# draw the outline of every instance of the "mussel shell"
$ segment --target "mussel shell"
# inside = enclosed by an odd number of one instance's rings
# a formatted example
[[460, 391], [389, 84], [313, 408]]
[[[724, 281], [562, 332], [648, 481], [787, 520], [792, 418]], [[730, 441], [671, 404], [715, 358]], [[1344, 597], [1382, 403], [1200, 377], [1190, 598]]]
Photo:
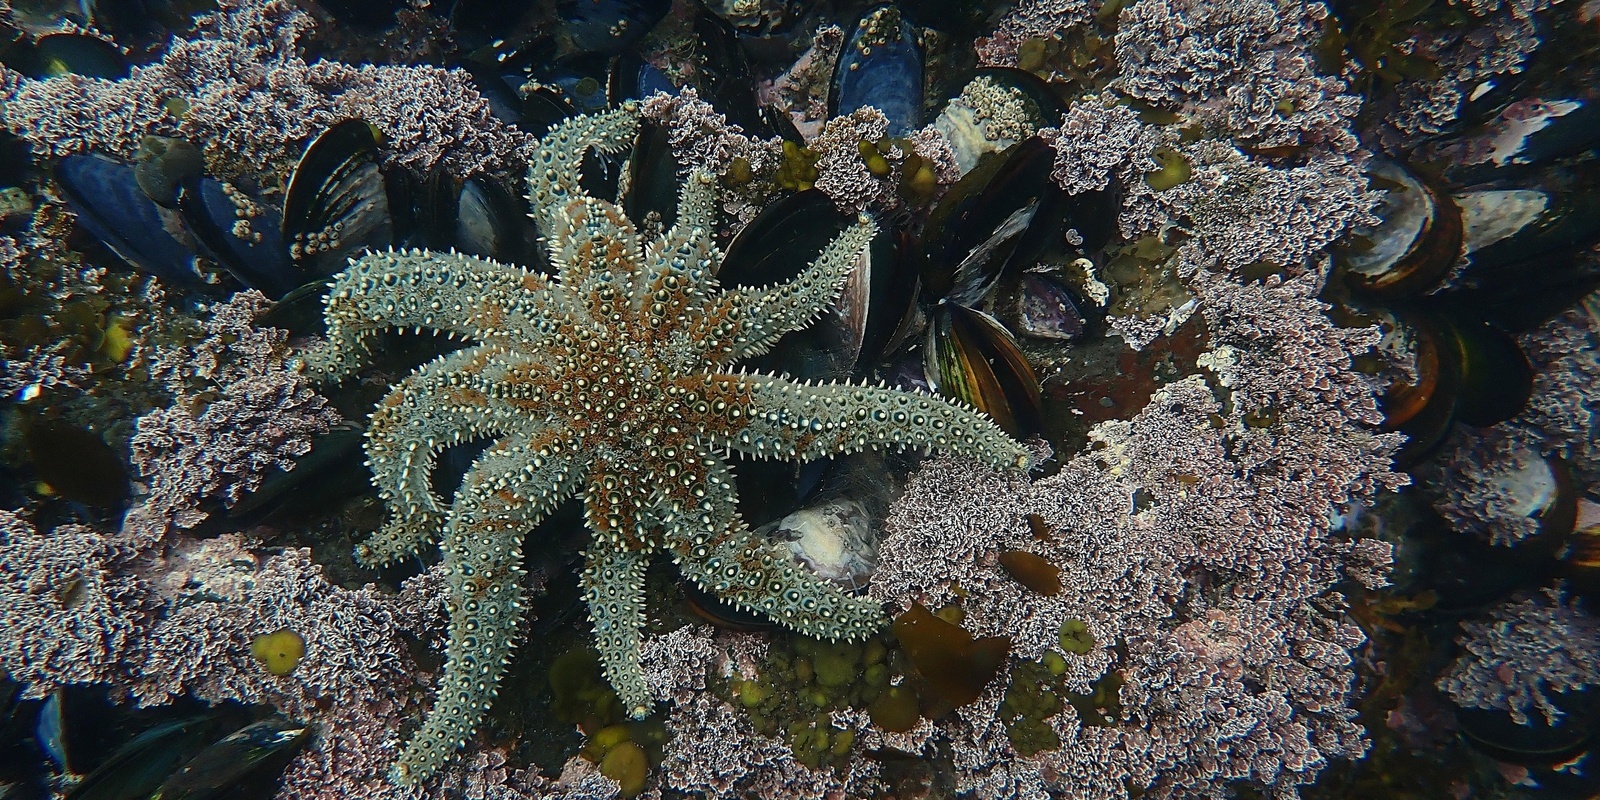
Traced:
[[197, 282], [200, 276], [195, 267], [195, 252], [189, 244], [190, 237], [177, 213], [159, 207], [140, 188], [132, 166], [98, 155], [71, 155], [63, 158], [54, 169], [54, 176], [65, 200], [77, 215], [79, 224], [115, 255], [140, 271], [174, 282]]
[[701, 96], [732, 122], [742, 126], [747, 134], [763, 138], [772, 134], [769, 118], [761, 112], [750, 75], [755, 74], [735, 28], [721, 18], [711, 13], [698, 13], [694, 18], [695, 54], [697, 65], [694, 83]]
[[[1462, 739], [1478, 750], [1500, 761], [1530, 766], [1548, 766], [1568, 761], [1589, 749], [1594, 742], [1596, 732], [1591, 713], [1567, 713], [1558, 725], [1551, 726], [1537, 713], [1531, 716], [1528, 725], [1517, 724], [1505, 711], [1471, 708], [1458, 708], [1456, 717]], [[1587, 700], [1587, 691], [1562, 695], [1562, 705], [1580, 706]]]
[[[1499, 109], [1497, 115], [1456, 135], [1430, 143], [1420, 151], [1419, 157], [1443, 163], [1445, 178], [1459, 186], [1495, 180], [1526, 181], [1526, 175], [1537, 169], [1582, 153], [1600, 144], [1600, 103], [1573, 96], [1539, 97], [1525, 96]], [[1504, 103], [1509, 97], [1499, 93], [1489, 103]]]
[[1579, 498], [1575, 512], [1574, 530], [1560, 556], [1560, 574], [1577, 590], [1593, 598], [1595, 591], [1600, 588], [1600, 505], [1589, 498]]
[[811, 189], [786, 195], [768, 204], [751, 222], [744, 226], [728, 245], [717, 276], [720, 283], [731, 286], [765, 286], [793, 279], [806, 269], [820, 254], [826, 246], [847, 229], [853, 219], [841, 213], [835, 203], [822, 190]]
[[945, 301], [935, 308], [928, 331], [924, 352], [924, 369], [928, 382], [940, 393], [968, 404], [988, 414], [1006, 432], [1019, 439], [1029, 438], [1043, 432], [1042, 396], [1036, 375], [1011, 334], [1001, 323], [986, 313]]
[[877, 6], [867, 11], [851, 31], [837, 62], [830, 97], [831, 116], [843, 116], [865, 106], [873, 106], [882, 111], [888, 120], [888, 137], [903, 137], [922, 125], [924, 109], [924, 60], [919, 38], [911, 25], [902, 20], [899, 9], [892, 4]]
[[121, 455], [96, 434], [84, 428], [58, 421], [24, 419], [23, 437], [37, 477], [66, 499], [101, 507], [118, 507], [128, 498], [131, 486], [128, 471]]
[[207, 715], [169, 722], [150, 728], [118, 749], [66, 794], [64, 800], [144, 800], [181, 764], [205, 745], [219, 719], [217, 715]]
[[316, 0], [317, 4], [325, 10], [335, 19], [358, 30], [369, 32], [379, 32], [394, 26], [397, 12], [408, 5], [404, 0]]
[[[940, 112], [933, 124], [949, 141], [962, 174], [970, 170], [982, 156], [1015, 144], [1014, 140], [993, 138], [985, 120], [978, 117], [975, 111], [955, 102], [953, 97]], [[998, 88], [1015, 90], [1024, 102], [1027, 117], [1034, 129], [1058, 123], [1066, 109], [1059, 95], [1049, 84], [1037, 76], [1019, 69], [993, 67], [976, 70], [974, 81], [981, 77]]]
[[27, 76], [40, 79], [72, 74], [90, 78], [117, 80], [128, 76], [130, 68], [128, 61], [114, 44], [101, 38], [83, 33], [51, 33], [30, 44], [24, 40], [14, 44], [5, 52], [4, 63]]
[[555, 4], [563, 45], [569, 51], [610, 54], [622, 52], [636, 43], [651, 31], [671, 11], [671, 0], [561, 0]]
[[247, 785], [246, 780], [259, 770], [281, 768], [300, 746], [310, 738], [311, 728], [277, 717], [248, 725], [201, 751], [165, 780], [155, 793], [163, 800], [209, 800], [216, 797], [231, 796]]
[[630, 172], [629, 190], [622, 200], [624, 211], [629, 218], [640, 223], [652, 218], [658, 219], [664, 232], [676, 221], [676, 206], [682, 181], [679, 176], [679, 164], [671, 149], [666, 127], [645, 121], [641, 126], [629, 165]]
[[257, 317], [256, 325], [260, 327], [274, 327], [288, 330], [293, 337], [320, 336], [325, 334], [325, 299], [330, 287], [328, 281], [319, 279], [300, 286], [281, 297], [267, 310]]
[[698, 587], [694, 581], [686, 579], [680, 582], [687, 606], [692, 613], [719, 628], [737, 632], [760, 632], [775, 629], [778, 625], [770, 617], [737, 607]]
[[183, 140], [147, 135], [141, 143], [134, 166], [134, 176], [142, 191], [156, 203], [166, 208], [177, 209], [179, 187], [199, 180], [204, 170], [204, 161], [199, 149]]
[[1516, 416], [1525, 406], [1533, 391], [1533, 369], [1514, 338], [1487, 323], [1457, 316], [1445, 319], [1445, 336], [1459, 366], [1460, 386], [1455, 411], [1456, 418], [1470, 425], [1488, 427]]
[[313, 514], [348, 498], [361, 494], [370, 488], [371, 474], [365, 463], [362, 450], [364, 432], [359, 426], [349, 425], [315, 436], [310, 450], [294, 459], [294, 468], [287, 471], [274, 471], [253, 491], [245, 495], [226, 511], [227, 518], [236, 521], [257, 521], [280, 511], [298, 515]]
[[916, 0], [903, 5], [902, 14], [907, 20], [918, 26], [937, 30], [958, 36], [975, 36], [989, 29], [991, 25], [987, 24], [994, 15], [995, 4], [977, 0]]
[[[335, 124], [312, 140], [293, 171], [286, 186], [281, 229], [281, 240], [290, 248], [295, 262], [311, 276], [330, 275], [343, 268], [348, 254], [364, 248], [389, 246], [394, 240], [393, 223], [386, 182], [377, 164], [378, 134], [365, 120], [349, 119]], [[312, 252], [298, 252], [293, 248], [326, 232], [338, 242]]]
[[1058, 341], [1072, 341], [1080, 338], [1088, 332], [1095, 310], [1074, 290], [1058, 276], [1043, 272], [1027, 271], [1018, 276], [1009, 292], [1002, 292], [1007, 321], [1012, 329], [1020, 335], [1033, 338]]
[[933, 297], [975, 306], [993, 287], [1029, 225], [1051, 193], [1053, 185], [1048, 176], [1054, 152], [1039, 139], [1030, 139], [982, 160], [978, 166], [957, 181], [934, 208], [924, 228], [923, 247], [927, 259], [922, 274], [923, 291]]
[[1395, 457], [1403, 465], [1415, 464], [1444, 441], [1451, 429], [1461, 385], [1460, 363], [1448, 329], [1434, 316], [1415, 310], [1396, 310], [1378, 307], [1368, 310], [1376, 318], [1384, 335], [1379, 348], [1393, 348], [1409, 355], [1415, 364], [1416, 378], [1414, 382], [1391, 381], [1380, 399], [1380, 407], [1385, 415], [1384, 430], [1404, 432], [1408, 438]]
[[486, 176], [478, 175], [462, 180], [442, 168], [420, 178], [408, 172], [396, 171], [386, 178], [394, 239], [401, 244], [439, 250], [453, 249], [463, 253], [511, 263], [537, 263], [528, 249], [536, 234], [523, 199], [502, 184]]
[[1400, 297], [1418, 294], [1436, 286], [1450, 271], [1462, 254], [1464, 230], [1461, 211], [1450, 196], [1415, 176], [1399, 164], [1374, 158], [1367, 170], [1376, 187], [1385, 189], [1384, 199], [1377, 212], [1382, 221], [1376, 228], [1353, 230], [1361, 246], [1348, 241], [1338, 253], [1338, 263], [1351, 287], [1370, 296]]
[[1573, 179], [1576, 185], [1555, 190], [1538, 189], [1492, 190], [1461, 194], [1462, 201], [1480, 209], [1471, 220], [1475, 229], [1494, 227], [1493, 241], [1486, 240], [1467, 253], [1468, 263], [1462, 270], [1458, 282], [1488, 288], [1516, 283], [1546, 267], [1555, 255], [1581, 252], [1600, 240], [1600, 191], [1594, 188], [1593, 181], [1600, 177], [1600, 171], [1589, 170], [1587, 175]]
[[303, 279], [294, 268], [279, 232], [279, 221], [270, 207], [259, 203], [263, 213], [250, 222], [251, 238], [242, 238], [234, 233], [234, 227], [238, 219], [236, 207], [220, 182], [209, 178], [201, 178], [179, 187], [178, 207], [186, 226], [206, 252], [244, 285], [257, 289], [273, 299], [280, 298], [296, 287]]

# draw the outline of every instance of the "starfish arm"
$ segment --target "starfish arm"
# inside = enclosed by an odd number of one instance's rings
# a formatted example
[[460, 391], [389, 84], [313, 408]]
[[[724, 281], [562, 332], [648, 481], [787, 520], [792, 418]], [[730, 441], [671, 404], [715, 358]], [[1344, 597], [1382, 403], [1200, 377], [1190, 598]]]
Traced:
[[579, 479], [569, 459], [550, 454], [546, 440], [517, 437], [499, 441], [477, 459], [457, 493], [442, 544], [449, 588], [449, 643], [435, 703], [391, 770], [390, 779], [398, 785], [413, 785], [432, 776], [472, 735], [494, 696], [509, 659], [521, 614], [522, 537], [575, 489]]
[[424, 328], [484, 341], [538, 331], [551, 288], [546, 277], [519, 268], [457, 253], [391, 250], [366, 254], [334, 278], [325, 305], [326, 340], [302, 356], [309, 374], [324, 380], [337, 380], [359, 369], [368, 359], [367, 337], [385, 328]]
[[[643, 293], [639, 300], [646, 333], [663, 333], [677, 329], [679, 319], [687, 316], [688, 309], [705, 304], [704, 290], [715, 283], [714, 275], [720, 265], [722, 256], [714, 241], [716, 188], [714, 176], [698, 170], [688, 175], [680, 192], [676, 220], [664, 236], [650, 245], [644, 256], [652, 272], [650, 279], [639, 283]], [[713, 295], [723, 299], [727, 295]]]
[[[857, 223], [830, 242], [815, 261], [794, 280], [764, 288], [728, 290], [744, 309], [742, 328], [731, 343], [728, 360], [738, 360], [764, 354], [786, 333], [803, 328], [814, 320], [832, 304], [877, 230], [874, 222], [863, 216]], [[712, 344], [711, 350], [721, 349]]]
[[777, 622], [810, 637], [833, 640], [864, 638], [880, 628], [885, 618], [881, 606], [865, 597], [855, 597], [794, 561], [787, 551], [752, 534], [738, 514], [732, 474], [721, 460], [703, 451], [696, 457], [691, 455], [683, 461], [684, 469], [673, 483], [668, 484], [663, 503], [662, 523], [666, 542], [684, 575], [708, 592], [740, 607], [766, 615]]
[[443, 529], [446, 510], [430, 490], [430, 478], [437, 454], [445, 448], [470, 440], [497, 437], [538, 425], [516, 407], [495, 395], [514, 362], [509, 354], [492, 345], [456, 350], [422, 366], [396, 385], [374, 410], [368, 425], [365, 447], [373, 482], [390, 511], [389, 521], [355, 549], [358, 560], [369, 566], [382, 566], [415, 555]]
[[597, 542], [588, 552], [586, 567], [581, 578], [581, 588], [587, 602], [596, 645], [606, 677], [633, 718], [640, 719], [648, 714], [653, 704], [644, 676], [640, 654], [641, 632], [644, 621], [645, 575], [649, 555], [642, 551], [623, 549]]
[[1003, 469], [1025, 469], [1031, 466], [1031, 454], [980, 411], [929, 394], [871, 386], [800, 383], [770, 376], [743, 374], [696, 376], [684, 389], [685, 403], [694, 425], [706, 440], [758, 457], [809, 460], [881, 447], [918, 448], [957, 453]]
[[562, 284], [581, 297], [593, 292], [599, 284], [614, 284], [618, 279], [629, 280], [639, 272], [640, 251], [636, 230], [619, 207], [612, 203], [583, 196], [569, 199], [562, 207], [548, 210], [547, 244], [552, 264]]
[[541, 138], [528, 175], [529, 199], [534, 209], [534, 219], [548, 236], [560, 228], [558, 217], [574, 198], [584, 197], [580, 183], [582, 162], [588, 150], [593, 149], [609, 156], [630, 148], [639, 128], [638, 108], [634, 103], [626, 103], [620, 108], [597, 115], [572, 117], [555, 126]]

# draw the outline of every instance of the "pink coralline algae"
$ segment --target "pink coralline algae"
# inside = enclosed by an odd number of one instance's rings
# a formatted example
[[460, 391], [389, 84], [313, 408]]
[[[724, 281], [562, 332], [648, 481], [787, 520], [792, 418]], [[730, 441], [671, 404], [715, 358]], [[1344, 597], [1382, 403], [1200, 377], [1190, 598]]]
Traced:
[[1555, 726], [1567, 715], [1559, 705], [1563, 695], [1600, 685], [1600, 621], [1584, 610], [1575, 599], [1568, 599], [1563, 588], [1559, 586], [1494, 607], [1488, 620], [1461, 623], [1465, 634], [1458, 641], [1466, 651], [1436, 685], [1462, 707], [1506, 711], [1519, 724], [1528, 725], [1537, 720]]
[[[1308, 782], [1332, 759], [1358, 757], [1366, 747], [1350, 706], [1354, 670], [1350, 651], [1365, 639], [1330, 588], [1348, 576], [1380, 584], [1389, 557], [1386, 545], [1341, 540], [1330, 529], [1333, 510], [1404, 481], [1385, 466], [1397, 439], [1372, 432], [1378, 416], [1371, 385], [1349, 370], [1350, 354], [1372, 345], [1373, 331], [1336, 329], [1323, 313], [1317, 273], [1247, 285], [1205, 270], [1189, 280], [1211, 330], [1216, 380], [1232, 398], [1226, 408], [1198, 376], [1166, 385], [1131, 420], [1104, 422], [1090, 432], [1090, 448], [1066, 461], [1057, 475], [1032, 483], [997, 476], [951, 458], [931, 462], [916, 475], [892, 511], [871, 593], [901, 609], [914, 600], [935, 606], [963, 596], [964, 625], [976, 635], [1010, 635], [1014, 660], [1034, 660], [1052, 651], [1066, 661], [1065, 686], [1082, 694], [1107, 673], [1121, 675], [1124, 719], [1112, 729], [1088, 725], [1069, 709], [1049, 720], [1063, 744], [1058, 750], [1021, 757], [993, 718], [1001, 687], [939, 727], [956, 754], [961, 785], [982, 797], [1041, 796], [1069, 785], [1081, 796], [1120, 797], [1126, 782], [1155, 797], [1186, 796], [1237, 778], [1277, 791]], [[1027, 548], [1061, 567], [1062, 593], [1047, 597], [1024, 589], [996, 566], [994, 551]], [[1058, 631], [1069, 619], [1082, 623], [1095, 645], [1082, 654], [1062, 651]], [[1037, 513], [1053, 533], [1050, 542], [1036, 541], [1023, 515]], [[1277, 417], [1270, 426], [1253, 422], [1265, 409]]]
[[1280, 265], [1297, 265], [1329, 246], [1352, 225], [1369, 222], [1378, 196], [1368, 191], [1360, 160], [1327, 151], [1309, 153], [1304, 164], [1281, 169], [1245, 154], [1226, 141], [1205, 140], [1177, 149], [1192, 167], [1189, 181], [1161, 192], [1141, 180], [1127, 186], [1129, 195], [1119, 224], [1129, 240], [1159, 230], [1166, 220], [1178, 220], [1196, 238], [1190, 261], [1220, 260], [1231, 269], [1260, 261]]
[[981, 66], [1016, 66], [1020, 46], [1029, 39], [1046, 39], [1058, 36], [1070, 27], [1087, 23], [1094, 16], [1095, 6], [1084, 0], [1021, 0], [1007, 14], [988, 37], [978, 41], [976, 48]]
[[122, 677], [125, 656], [143, 643], [160, 607], [148, 583], [127, 570], [135, 553], [116, 538], [81, 525], [67, 525], [42, 533], [14, 512], [0, 510], [0, 641], [0, 670], [23, 685], [26, 696], [41, 697], [63, 685], [106, 682]]
[[194, 40], [174, 40], [161, 61], [134, 69], [129, 78], [114, 81], [70, 75], [40, 80], [19, 79], [4, 97], [4, 125], [48, 154], [57, 155], [98, 150], [129, 158], [145, 134], [184, 136], [204, 145], [215, 167], [239, 169], [286, 164], [309, 137], [343, 118], [364, 118], [383, 132], [389, 159], [424, 171], [438, 166], [463, 175], [479, 172], [507, 172], [524, 161], [531, 139], [495, 118], [465, 72], [424, 66], [350, 65], [324, 60], [307, 63], [296, 50], [296, 40], [313, 24], [310, 16], [284, 0], [224, 0], [218, 12], [199, 19]]
[[1041, 137], [1056, 150], [1052, 179], [1070, 194], [1105, 189], [1114, 178], [1126, 185], [1158, 167], [1151, 155], [1152, 151], [1172, 137], [1159, 128], [1141, 123], [1137, 113], [1109, 94], [1077, 99], [1073, 102], [1058, 128], [1048, 128], [1040, 132]]
[[205, 338], [193, 344], [162, 349], [151, 356], [151, 375], [163, 380], [173, 395], [173, 404], [140, 417], [131, 444], [134, 466], [149, 480], [150, 492], [143, 511], [168, 518], [179, 527], [193, 527], [206, 517], [201, 504], [212, 499], [230, 506], [258, 485], [271, 469], [293, 469], [293, 459], [309, 451], [312, 436], [330, 430], [341, 418], [288, 363], [287, 333], [274, 328], [254, 329], [252, 319], [268, 305], [264, 296], [249, 290], [216, 307], [204, 328]]

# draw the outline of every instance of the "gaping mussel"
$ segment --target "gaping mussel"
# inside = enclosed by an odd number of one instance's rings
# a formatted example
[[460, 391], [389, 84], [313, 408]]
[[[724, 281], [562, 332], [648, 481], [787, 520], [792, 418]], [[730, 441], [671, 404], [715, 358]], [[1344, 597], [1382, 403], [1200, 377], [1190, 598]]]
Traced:
[[346, 120], [325, 131], [311, 141], [288, 179], [281, 211], [262, 196], [204, 175], [199, 153], [188, 143], [149, 136], [134, 165], [97, 155], [67, 156], [55, 166], [54, 177], [83, 228], [108, 249], [135, 269], [181, 284], [198, 285], [204, 282], [196, 258], [204, 257], [220, 265], [241, 283], [277, 299], [315, 295], [315, 289], [296, 293], [298, 286], [321, 285], [354, 254], [366, 249], [393, 246], [453, 247], [463, 252], [509, 260], [523, 260], [523, 249], [535, 239], [517, 195], [484, 175], [461, 180], [440, 171], [420, 177], [398, 169], [387, 173], [379, 164], [380, 135], [363, 120]]

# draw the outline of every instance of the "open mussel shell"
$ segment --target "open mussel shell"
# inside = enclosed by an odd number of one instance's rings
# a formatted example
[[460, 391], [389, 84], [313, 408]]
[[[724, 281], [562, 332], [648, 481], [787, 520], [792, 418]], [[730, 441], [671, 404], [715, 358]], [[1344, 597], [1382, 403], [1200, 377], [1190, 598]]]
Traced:
[[1561, 695], [1561, 705], [1583, 710], [1565, 714], [1557, 725], [1549, 725], [1538, 712], [1531, 716], [1527, 725], [1518, 724], [1506, 711], [1458, 707], [1456, 715], [1461, 738], [1473, 747], [1496, 760], [1533, 767], [1549, 766], [1566, 762], [1588, 751], [1595, 743], [1596, 731], [1592, 712], [1585, 706], [1593, 702], [1586, 690]]
[[1000, 322], [987, 314], [955, 303], [943, 302], [934, 309], [924, 348], [924, 371], [929, 384], [940, 393], [968, 404], [988, 414], [1003, 429], [1018, 439], [1030, 438], [1043, 432], [1042, 396], [1036, 375], [1011, 334]]
[[1055, 151], [1041, 140], [1032, 138], [985, 158], [974, 169], [956, 182], [930, 213], [923, 239], [925, 262], [922, 274], [923, 291], [932, 299], [944, 298], [965, 305], [978, 305], [1003, 275], [1037, 254], [1059, 217], [1063, 194], [1049, 177]]
[[831, 116], [843, 116], [865, 106], [873, 106], [882, 111], [888, 120], [888, 136], [894, 137], [906, 136], [922, 124], [924, 97], [924, 61], [921, 44], [914, 28], [903, 19], [897, 6], [890, 4], [877, 6], [867, 11], [851, 31], [837, 62], [830, 95]]
[[1533, 391], [1533, 369], [1514, 338], [1498, 328], [1483, 322], [1454, 315], [1440, 318], [1449, 344], [1459, 365], [1460, 385], [1455, 411], [1456, 418], [1470, 425], [1486, 427], [1511, 419], [1524, 408]]
[[1366, 169], [1373, 187], [1385, 191], [1377, 214], [1381, 221], [1376, 226], [1354, 229], [1337, 253], [1338, 264], [1350, 286], [1365, 294], [1383, 297], [1402, 297], [1421, 293], [1436, 286], [1446, 276], [1462, 254], [1464, 233], [1462, 213], [1450, 196], [1423, 181], [1399, 164], [1375, 158]]
[[209, 800], [220, 797], [231, 797], [251, 783], [264, 780], [263, 771], [281, 768], [311, 736], [311, 727], [279, 718], [272, 718], [248, 725], [201, 751], [165, 780], [153, 796], [165, 800]]
[[348, 255], [361, 249], [388, 246], [394, 242], [391, 211], [385, 179], [377, 164], [378, 132], [364, 120], [352, 119], [337, 123], [312, 140], [291, 174], [285, 192], [280, 236], [295, 264], [309, 277], [330, 275], [343, 268]]
[[163, 723], [147, 730], [115, 751], [64, 796], [64, 800], [142, 800], [159, 787], [175, 769], [204, 747], [214, 734], [219, 720], [217, 715], [212, 714]]
[[195, 266], [195, 252], [189, 244], [192, 240], [179, 215], [172, 210], [161, 208], [143, 192], [134, 174], [133, 166], [98, 155], [73, 155], [62, 158], [54, 169], [55, 180], [69, 206], [76, 214], [80, 225], [116, 256], [140, 271], [174, 282], [198, 282], [200, 277]]
[[1060, 275], [1047, 271], [1028, 270], [1003, 282], [997, 295], [998, 310], [1009, 329], [1024, 337], [1059, 342], [1072, 342], [1088, 334], [1103, 318], [1102, 310], [1089, 301], [1073, 286]]

